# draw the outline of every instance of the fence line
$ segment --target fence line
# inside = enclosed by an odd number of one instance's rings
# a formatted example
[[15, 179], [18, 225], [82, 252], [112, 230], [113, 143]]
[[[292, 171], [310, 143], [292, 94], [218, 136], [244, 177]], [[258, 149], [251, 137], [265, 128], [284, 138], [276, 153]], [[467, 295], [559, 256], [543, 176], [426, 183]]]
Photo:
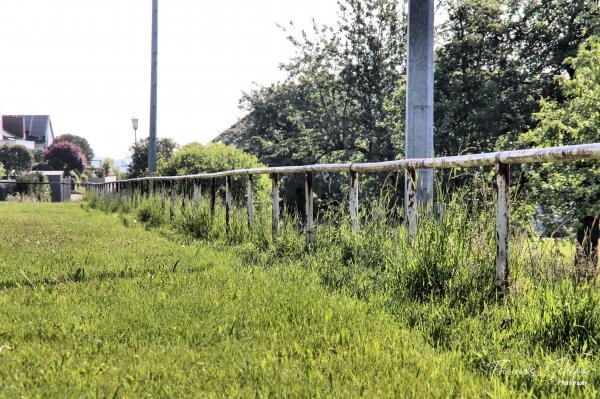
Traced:
[[225, 177], [225, 216], [226, 230], [229, 235], [232, 200], [232, 176], [243, 176], [247, 177], [247, 212], [249, 229], [252, 230], [254, 221], [254, 175], [269, 174], [272, 182], [272, 240], [276, 240], [279, 234], [279, 174], [305, 174], [305, 215], [304, 226], [306, 238], [309, 243], [314, 243], [313, 174], [325, 172], [336, 173], [348, 173], [350, 178], [349, 211], [353, 229], [358, 229], [358, 211], [359, 173], [391, 172], [405, 170], [406, 174], [406, 223], [410, 240], [415, 238], [417, 230], [417, 217], [419, 205], [416, 190], [419, 169], [456, 168], [467, 167], [496, 166], [497, 215], [496, 230], [496, 285], [501, 288], [508, 288], [509, 276], [509, 246], [510, 212], [509, 193], [511, 164], [543, 163], [555, 161], [570, 161], [591, 159], [600, 160], [600, 143], [578, 145], [509, 151], [431, 158], [398, 160], [372, 163], [358, 163], [324, 164], [241, 169], [181, 176], [157, 176], [137, 178], [105, 183], [86, 183], [85, 186], [93, 193], [107, 199], [111, 193], [116, 193], [119, 198], [128, 197], [135, 205], [143, 194], [153, 194], [157, 192], [156, 185], [160, 186], [160, 197], [161, 205], [164, 210], [167, 185], [170, 192], [170, 217], [172, 221], [175, 212], [176, 182], [181, 181], [181, 189], [184, 200], [187, 195], [186, 183], [193, 182], [193, 206], [198, 207], [203, 180], [210, 180], [211, 216], [215, 214], [216, 188], [216, 179]]

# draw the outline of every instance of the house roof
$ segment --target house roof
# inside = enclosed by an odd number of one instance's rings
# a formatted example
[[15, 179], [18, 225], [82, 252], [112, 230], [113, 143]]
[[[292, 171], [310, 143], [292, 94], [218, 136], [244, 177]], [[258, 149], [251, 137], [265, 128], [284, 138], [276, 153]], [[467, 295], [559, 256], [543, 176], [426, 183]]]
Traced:
[[5, 130], [2, 130], [0, 133], [2, 134], [2, 138], [15, 139], [17, 139], [17, 137], [13, 134]]
[[50, 123], [50, 119], [49, 115], [18, 115], [25, 119], [26, 127], [29, 135], [39, 137], [45, 137], [48, 126]]
[[24, 121], [25, 129], [28, 138], [37, 142], [42, 142], [47, 141], [47, 133], [51, 138], [50, 142], [54, 139], [54, 135], [51, 121], [49, 115], [4, 115], [5, 117], [10, 118], [20, 118]]

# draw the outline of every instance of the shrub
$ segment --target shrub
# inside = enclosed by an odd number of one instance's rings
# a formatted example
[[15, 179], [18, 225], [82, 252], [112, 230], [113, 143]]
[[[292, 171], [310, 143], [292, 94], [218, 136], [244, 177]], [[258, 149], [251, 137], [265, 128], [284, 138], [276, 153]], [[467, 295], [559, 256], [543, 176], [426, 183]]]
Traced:
[[21, 197], [30, 197], [38, 201], [42, 202], [51, 200], [50, 188], [47, 177], [38, 172], [32, 172], [27, 174], [19, 176], [16, 181], [17, 182], [15, 190]]
[[44, 155], [46, 161], [51, 168], [58, 170], [70, 171], [74, 170], [80, 173], [84, 171], [87, 165], [87, 159], [85, 154], [81, 147], [76, 144], [66, 141], [63, 141], [55, 143], [47, 149]]
[[[173, 157], [160, 165], [159, 170], [159, 174], [168, 176], [185, 175], [236, 169], [245, 169], [266, 166], [259, 162], [255, 156], [246, 153], [233, 147], [224, 145], [219, 143], [212, 143], [207, 145], [203, 145], [199, 143], [192, 143], [181, 147], [175, 153]], [[258, 202], [265, 199], [269, 191], [269, 180], [267, 176], [262, 175], [254, 177], [255, 181], [255, 195]], [[245, 198], [246, 192], [246, 178], [233, 178], [233, 184], [232, 191], [235, 200], [240, 201]], [[219, 188], [222, 192], [224, 184], [220, 184]]]
[[18, 175], [24, 172], [30, 171], [33, 163], [33, 155], [27, 148], [21, 145], [7, 146], [0, 146], [0, 163], [2, 163], [8, 175]]
[[86, 160], [89, 162], [94, 158], [94, 153], [88, 141], [84, 138], [76, 135], [70, 134], [66, 134], [59, 136], [54, 139], [54, 143], [62, 142], [66, 141], [74, 144], [80, 147], [84, 152], [86, 156]]

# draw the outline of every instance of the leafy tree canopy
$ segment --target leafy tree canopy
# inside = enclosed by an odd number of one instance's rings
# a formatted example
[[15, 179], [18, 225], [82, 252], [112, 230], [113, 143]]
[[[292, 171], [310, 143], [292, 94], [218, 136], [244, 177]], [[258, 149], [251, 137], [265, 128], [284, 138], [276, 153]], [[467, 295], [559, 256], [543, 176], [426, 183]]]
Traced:
[[54, 143], [46, 150], [44, 155], [46, 163], [54, 170], [63, 170], [67, 172], [74, 171], [81, 173], [84, 171], [87, 165], [87, 158], [83, 149], [76, 144], [69, 141], [60, 141]]
[[[148, 156], [149, 138], [144, 138], [146, 139], [139, 140], [134, 146], [130, 147], [131, 157], [131, 161], [128, 166], [128, 176], [132, 178], [147, 176], [148, 172]], [[177, 146], [176, 142], [170, 138], [162, 138], [157, 140], [157, 166], [171, 158]]]
[[30, 171], [33, 163], [33, 156], [30, 150], [21, 145], [9, 146], [5, 145], [0, 147], [0, 163], [2, 163], [7, 174], [13, 176], [22, 174], [22, 173]]
[[528, 0], [515, 2], [511, 0], [452, 0], [447, 2], [448, 19], [442, 28], [440, 40], [444, 44], [436, 52], [435, 91], [435, 152], [439, 155], [453, 155], [463, 152], [484, 152], [496, 149], [513, 149], [520, 134], [534, 127], [537, 121], [531, 116], [539, 110], [541, 97], [562, 102], [563, 96], [561, 88], [556, 82], [556, 78], [565, 74], [573, 76], [573, 67], [564, 60], [576, 54], [578, 46], [598, 29], [598, 8], [596, 0]]
[[65, 134], [55, 138], [54, 142], [68, 141], [78, 145], [84, 152], [86, 156], [86, 159], [89, 164], [94, 157], [94, 153], [88, 141], [84, 138], [76, 135], [70, 134]]
[[[284, 82], [255, 90], [244, 95], [241, 104], [248, 112], [247, 116], [235, 126], [218, 137], [216, 141], [230, 144], [255, 155], [263, 162], [271, 166], [349, 161], [379, 161], [393, 159], [403, 154], [404, 123], [402, 81], [405, 71], [405, 26], [399, 2], [394, 0], [344, 0], [339, 2], [339, 18], [335, 26], [314, 26], [311, 33], [302, 32], [298, 35], [289, 34], [290, 43], [296, 50], [296, 55], [281, 67], [289, 75]], [[347, 180], [337, 175], [316, 175], [315, 182], [316, 191], [332, 199], [342, 199], [342, 187]], [[297, 192], [302, 183], [291, 177], [284, 182], [284, 198], [289, 199], [289, 194]], [[360, 182], [367, 189], [381, 176], [371, 175]]]
[[[256, 157], [233, 147], [217, 143], [212, 143], [207, 145], [203, 145], [199, 143], [190, 143], [178, 149], [172, 157], [165, 162], [161, 163], [159, 170], [159, 174], [169, 176], [195, 174], [209, 172], [215, 172], [234, 169], [243, 169], [259, 167], [263, 167], [266, 165], [260, 163]], [[257, 198], [264, 198], [268, 195], [269, 189], [269, 180], [266, 175], [255, 176], [255, 191], [257, 194]], [[246, 191], [246, 179], [238, 178], [233, 178], [233, 194], [236, 199], [244, 198]], [[222, 190], [222, 184], [220, 186]]]
[[[565, 101], [541, 100], [541, 110], [535, 116], [537, 127], [520, 136], [520, 144], [525, 147], [538, 146], [542, 147], [600, 142], [600, 115], [598, 104], [600, 97], [600, 37], [592, 37], [582, 44], [576, 57], [566, 60], [573, 73], [564, 77], [559, 82], [566, 97]], [[579, 240], [586, 252], [597, 251], [596, 243], [600, 235], [598, 228], [600, 213], [600, 169], [592, 160], [557, 164], [527, 165], [525, 169], [529, 187], [533, 198], [547, 216], [547, 225], [572, 222], [577, 229]], [[594, 238], [587, 246], [583, 240], [585, 236]]]
[[115, 165], [114, 164], [114, 160], [110, 158], [107, 158], [103, 159], [100, 165], [96, 170], [96, 175], [99, 177], [104, 177], [111, 176], [115, 175], [116, 171]]
[[[248, 113], [242, 120], [215, 139], [253, 154], [269, 166], [349, 161], [382, 161], [404, 157], [405, 116], [406, 30], [405, 3], [398, 0], [339, 0], [339, 19], [334, 26], [314, 26], [312, 31], [288, 36], [297, 54], [282, 66], [288, 77], [282, 82], [246, 93], [240, 103]], [[572, 76], [573, 68], [563, 60], [576, 54], [578, 45], [598, 30], [598, 6], [595, 0], [527, 0], [518, 2], [507, 0], [448, 0], [443, 3], [448, 13], [448, 20], [439, 30], [436, 43], [434, 135], [435, 153], [441, 155], [515, 148], [520, 134], [535, 127], [537, 122], [531, 115], [539, 110], [541, 97], [563, 102], [562, 87], [555, 82], [563, 73]], [[315, 190], [324, 200], [339, 200], [345, 198], [345, 176], [319, 175], [315, 177]], [[361, 177], [362, 192], [378, 192], [385, 176], [370, 175]], [[299, 179], [288, 179], [283, 188], [286, 197], [302, 188]]]

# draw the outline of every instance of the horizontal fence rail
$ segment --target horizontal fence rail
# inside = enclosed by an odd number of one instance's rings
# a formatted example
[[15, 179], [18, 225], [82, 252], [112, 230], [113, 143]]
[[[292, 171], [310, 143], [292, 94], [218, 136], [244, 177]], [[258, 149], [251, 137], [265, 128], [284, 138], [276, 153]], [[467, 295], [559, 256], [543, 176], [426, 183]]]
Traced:
[[[413, 240], [417, 231], [417, 208], [425, 204], [419, 204], [416, 195], [416, 183], [418, 169], [460, 168], [486, 166], [494, 166], [496, 170], [497, 211], [496, 234], [496, 283], [499, 288], [507, 289], [509, 280], [509, 245], [510, 215], [509, 193], [511, 164], [543, 163], [557, 161], [600, 160], [600, 143], [578, 145], [486, 153], [444, 157], [400, 160], [366, 163], [319, 164], [311, 165], [270, 167], [243, 169], [179, 176], [156, 176], [137, 178], [104, 183], [84, 183], [91, 192], [106, 199], [112, 194], [116, 194], [120, 198], [127, 197], [135, 206], [143, 194], [159, 194], [162, 207], [165, 208], [167, 193], [169, 193], [170, 217], [174, 217], [177, 192], [176, 182], [180, 182], [183, 205], [193, 190], [192, 205], [197, 208], [203, 187], [210, 190], [210, 200], [211, 214], [214, 215], [216, 196], [216, 179], [225, 177], [225, 215], [226, 231], [230, 232], [230, 219], [232, 203], [232, 177], [243, 176], [247, 178], [247, 201], [248, 227], [252, 231], [254, 220], [254, 175], [269, 174], [272, 182], [272, 237], [275, 242], [279, 233], [279, 174], [305, 174], [305, 214], [304, 227], [306, 238], [309, 243], [314, 242], [313, 175], [317, 173], [348, 173], [350, 178], [349, 209], [352, 227], [358, 229], [358, 209], [359, 173], [391, 172], [404, 170], [406, 174], [407, 201], [405, 205], [406, 221], [409, 237]], [[203, 179], [210, 181], [209, 187], [202, 185]]]

